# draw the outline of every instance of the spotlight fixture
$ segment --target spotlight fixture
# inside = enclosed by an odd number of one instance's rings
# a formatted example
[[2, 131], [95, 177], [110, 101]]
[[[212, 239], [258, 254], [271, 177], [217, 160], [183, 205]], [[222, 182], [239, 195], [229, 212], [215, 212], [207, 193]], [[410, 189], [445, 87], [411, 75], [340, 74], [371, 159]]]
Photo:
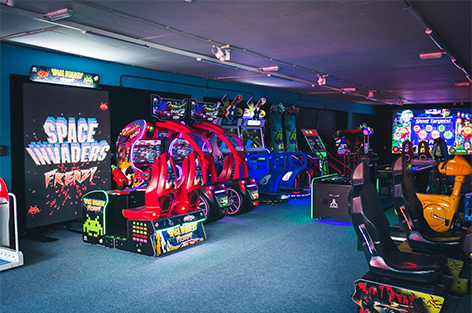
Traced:
[[457, 87], [470, 86], [471, 83], [469, 82], [455, 82], [455, 86]]
[[51, 21], [55, 21], [71, 17], [73, 13], [73, 10], [71, 9], [66, 8], [64, 9], [63, 9], [52, 12], [47, 13], [43, 15], [43, 17], [48, 19]]
[[212, 47], [212, 52], [215, 56], [215, 57], [221, 61], [229, 61], [230, 59], [230, 49], [229, 51], [230, 45], [227, 45], [219, 47], [214, 45]]
[[368, 98], [374, 98], [374, 90], [368, 90]]
[[427, 59], [437, 59], [441, 58], [443, 54], [447, 54], [444, 52], [434, 52], [436, 53], [431, 53], [421, 54], [419, 55], [420, 59], [424, 60]]
[[342, 88], [343, 93], [350, 92], [355, 92], [356, 90], [356, 88]]
[[262, 67], [258, 68], [259, 71], [268, 72], [274, 72], [279, 70], [279, 66], [271, 66], [267, 67]]
[[14, 7], [16, 3], [15, 4], [15, 0], [1, 0], [0, 3], [2, 4], [6, 4], [7, 6]]
[[317, 81], [318, 85], [326, 85], [326, 77], [329, 75], [319, 75], [318, 73], [318, 79]]

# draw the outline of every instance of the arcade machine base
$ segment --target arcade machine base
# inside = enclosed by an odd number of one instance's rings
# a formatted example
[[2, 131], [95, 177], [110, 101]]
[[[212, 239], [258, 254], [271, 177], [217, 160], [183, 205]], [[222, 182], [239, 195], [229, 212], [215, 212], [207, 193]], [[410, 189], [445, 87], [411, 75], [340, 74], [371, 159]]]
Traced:
[[330, 178], [325, 178], [314, 180], [312, 184], [312, 206], [311, 217], [319, 219], [326, 218], [335, 218], [350, 221], [350, 212], [348, 203], [348, 199], [351, 188], [351, 184], [349, 178], [343, 177], [332, 177]]
[[8, 269], [18, 267], [23, 265], [24, 264], [23, 255], [21, 251], [18, 251], [18, 252], [13, 249], [1, 247], [0, 250], [0, 272]]
[[461, 295], [450, 293], [455, 278], [441, 274], [440, 281], [433, 285], [423, 284], [402, 283], [401, 286], [394, 281], [387, 279], [380, 279], [374, 276], [369, 272], [354, 283], [355, 291], [352, 296], [352, 300], [359, 305], [359, 312], [363, 313], [380, 312], [404, 312], [449, 313], [470, 312], [471, 302], [471, 295]]
[[[122, 208], [129, 207], [129, 202], [137, 201], [128, 194], [117, 195], [112, 191], [107, 192], [98, 190], [86, 194], [82, 199], [83, 233], [83, 241], [91, 244], [95, 244], [150, 256], [159, 256], [205, 240], [206, 234], [203, 225], [205, 215], [203, 209], [179, 215], [175, 215], [154, 220], [126, 220], [121, 213]], [[118, 207], [116, 203], [126, 204], [122, 207]]]
[[9, 193], [5, 183], [1, 177], [0, 179], [0, 230], [2, 230], [0, 241], [4, 245], [9, 245], [10, 240], [9, 239], [10, 210], [9, 199], [11, 197], [13, 201], [14, 224], [15, 242], [15, 250], [7, 247], [0, 247], [0, 272], [9, 269], [21, 266], [24, 264], [23, 254], [19, 249], [18, 221], [17, 214], [17, 202], [16, 197], [13, 193]]
[[289, 195], [285, 194], [275, 193], [265, 192], [261, 192], [259, 189], [259, 202], [262, 203], [270, 204], [281, 203], [287, 202], [289, 199]]

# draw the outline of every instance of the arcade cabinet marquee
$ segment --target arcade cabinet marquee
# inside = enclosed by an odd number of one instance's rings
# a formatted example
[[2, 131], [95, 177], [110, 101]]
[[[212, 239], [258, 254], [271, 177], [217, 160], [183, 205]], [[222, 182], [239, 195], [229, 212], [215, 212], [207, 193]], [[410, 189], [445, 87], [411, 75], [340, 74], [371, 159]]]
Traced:
[[449, 154], [472, 154], [472, 143], [471, 139], [472, 133], [472, 111], [469, 107], [459, 109], [435, 109], [407, 110], [393, 111], [393, 116], [392, 153], [400, 153], [404, 141], [410, 141], [415, 149], [420, 141], [426, 141], [432, 148], [435, 138], [443, 138], [448, 148]]

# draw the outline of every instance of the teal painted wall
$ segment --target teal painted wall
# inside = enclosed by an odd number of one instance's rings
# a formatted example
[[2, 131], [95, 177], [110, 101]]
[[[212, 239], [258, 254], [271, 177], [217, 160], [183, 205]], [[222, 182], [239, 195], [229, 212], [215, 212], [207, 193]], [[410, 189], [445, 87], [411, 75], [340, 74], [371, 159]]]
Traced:
[[122, 78], [122, 86], [125, 87], [185, 94], [191, 94], [194, 99], [201, 100], [205, 97], [219, 98], [226, 93], [230, 99], [241, 93], [247, 99], [251, 94], [257, 99], [262, 97], [266, 98], [268, 103], [279, 102], [286, 104], [295, 104], [306, 107], [325, 109], [348, 112], [348, 127], [352, 126], [352, 113], [374, 114], [375, 110], [373, 106], [342, 101], [306, 95], [302, 95], [301, 100], [299, 94], [263, 88], [213, 81], [195, 77], [156, 71], [131, 66], [92, 59], [78, 56], [56, 53], [40, 49], [35, 49], [22, 46], [0, 43], [1, 64], [0, 85], [0, 145], [7, 146], [8, 155], [0, 158], [0, 177], [5, 179], [7, 186], [11, 188], [11, 180], [12, 174], [10, 148], [11, 144], [10, 122], [10, 86], [9, 75], [13, 74], [29, 76], [30, 66], [35, 65], [51, 66], [99, 74], [101, 85], [119, 86], [121, 74], [161, 80], [157, 81], [127, 77]]

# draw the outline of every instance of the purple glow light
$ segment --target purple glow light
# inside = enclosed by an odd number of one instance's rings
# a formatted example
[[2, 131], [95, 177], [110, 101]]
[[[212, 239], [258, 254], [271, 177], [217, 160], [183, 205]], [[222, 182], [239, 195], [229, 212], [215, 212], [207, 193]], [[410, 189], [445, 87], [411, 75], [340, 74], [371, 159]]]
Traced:
[[352, 223], [343, 221], [329, 220], [317, 220], [318, 223], [322, 223], [327, 224], [339, 226], [352, 226]]

